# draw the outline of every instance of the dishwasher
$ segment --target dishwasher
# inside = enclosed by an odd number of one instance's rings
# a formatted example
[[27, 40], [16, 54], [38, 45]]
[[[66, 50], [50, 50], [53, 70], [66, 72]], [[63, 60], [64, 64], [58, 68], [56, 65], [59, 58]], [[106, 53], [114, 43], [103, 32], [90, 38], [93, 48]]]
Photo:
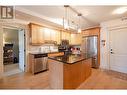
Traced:
[[48, 54], [35, 54], [34, 57], [33, 72], [34, 74], [44, 71], [48, 70]]

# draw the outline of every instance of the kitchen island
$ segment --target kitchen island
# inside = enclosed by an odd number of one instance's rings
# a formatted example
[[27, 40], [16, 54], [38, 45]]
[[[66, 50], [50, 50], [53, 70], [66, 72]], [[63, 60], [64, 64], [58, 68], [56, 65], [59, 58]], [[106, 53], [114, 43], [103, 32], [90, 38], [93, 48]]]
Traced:
[[50, 87], [53, 89], [75, 89], [79, 87], [91, 74], [91, 66], [92, 62], [91, 55], [89, 54], [83, 54], [77, 55], [71, 54], [67, 54], [67, 55], [51, 57], [48, 58], [49, 68], [49, 73]]

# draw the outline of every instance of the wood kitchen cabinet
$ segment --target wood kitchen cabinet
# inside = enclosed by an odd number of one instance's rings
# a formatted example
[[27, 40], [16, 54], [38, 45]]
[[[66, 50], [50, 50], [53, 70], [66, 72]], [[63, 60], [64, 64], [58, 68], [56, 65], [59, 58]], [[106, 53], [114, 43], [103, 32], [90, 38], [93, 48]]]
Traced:
[[43, 44], [44, 42], [44, 27], [38, 26], [40, 25], [32, 24], [33, 23], [29, 24], [30, 28], [30, 40], [31, 38], [30, 43], [33, 44]]
[[92, 60], [90, 57], [89, 59], [78, 62], [75, 64], [68, 66], [70, 65], [65, 64], [64, 67], [64, 89], [73, 89], [77, 87], [82, 83], [90, 76], [92, 72], [91, 73], [92, 69], [91, 67], [92, 61]]
[[60, 42], [60, 31], [46, 28], [44, 30], [44, 40], [52, 41], [56, 41], [58, 45]]
[[56, 41], [59, 45], [60, 41], [60, 31], [54, 30], [52, 30], [51, 33], [51, 40], [54, 41]]
[[57, 36], [57, 32], [55, 30], [51, 30], [50, 33], [50, 37], [51, 39], [49, 40], [56, 41], [57, 41], [56, 36]]
[[71, 42], [71, 33], [67, 33], [66, 35], [66, 39], [70, 40], [69, 41], [70, 44]]
[[50, 78], [49, 76], [50, 87], [54, 89], [75, 89], [79, 87], [91, 74], [92, 72], [91, 73], [92, 68], [91, 70], [92, 59], [90, 58], [83, 60], [77, 62], [72, 64], [68, 63], [70, 64], [61, 61], [59, 60], [53, 59], [53, 57], [48, 59], [49, 66], [49, 70]]
[[71, 44], [74, 45], [81, 45], [82, 39], [82, 34], [71, 34]]
[[83, 60], [82, 63], [82, 67], [81, 71], [82, 70], [81, 75], [82, 77], [81, 76], [82, 82], [84, 81], [91, 75], [92, 71], [91, 64], [92, 66], [92, 59], [87, 59], [89, 60]]
[[[31, 23], [29, 24], [30, 28], [30, 39], [31, 39], [30, 43], [34, 45], [34, 44], [41, 45], [39, 44], [44, 44], [45, 41], [56, 41], [59, 45], [60, 43], [61, 38], [59, 37], [61, 37], [60, 34], [61, 36], [60, 31], [54, 29], [50, 29], [36, 24]], [[64, 37], [66, 37], [65, 35]]]
[[86, 36], [99, 35], [100, 33], [100, 28], [99, 27], [93, 28], [87, 29], [82, 31], [82, 35], [85, 36]]
[[61, 34], [61, 39], [64, 40], [66, 39], [66, 33], [62, 31]]
[[57, 44], [60, 44], [61, 40], [61, 32], [57, 30], [54, 32], [56, 32], [55, 39], [56, 42], [57, 40]]
[[62, 32], [62, 36], [61, 39], [64, 40], [69, 40], [69, 43], [71, 43], [71, 33], [67, 32]]
[[50, 41], [51, 39], [51, 29], [45, 28], [44, 29], [44, 40], [47, 41], [47, 40]]

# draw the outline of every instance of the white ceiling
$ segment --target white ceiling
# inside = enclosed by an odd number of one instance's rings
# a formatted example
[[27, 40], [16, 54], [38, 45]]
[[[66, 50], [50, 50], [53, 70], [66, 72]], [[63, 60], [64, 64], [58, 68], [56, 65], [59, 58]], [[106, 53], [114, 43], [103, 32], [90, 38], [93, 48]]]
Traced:
[[[72, 8], [82, 14], [85, 17], [82, 20], [82, 29], [86, 29], [85, 28], [97, 26], [102, 22], [115, 19], [123, 17], [127, 15], [127, 12], [126, 12], [123, 14], [113, 14], [113, 11], [118, 8], [122, 6], [71, 6]], [[46, 6], [42, 5], [44, 6], [16, 6], [16, 10], [24, 12], [31, 15], [37, 16], [46, 20], [56, 23], [61, 24], [59, 23], [63, 23], [62, 20], [64, 16], [64, 7], [62, 6], [52, 6], [44, 5]], [[70, 13], [70, 17], [71, 17], [73, 21], [76, 21], [78, 18], [75, 13], [71, 11]]]

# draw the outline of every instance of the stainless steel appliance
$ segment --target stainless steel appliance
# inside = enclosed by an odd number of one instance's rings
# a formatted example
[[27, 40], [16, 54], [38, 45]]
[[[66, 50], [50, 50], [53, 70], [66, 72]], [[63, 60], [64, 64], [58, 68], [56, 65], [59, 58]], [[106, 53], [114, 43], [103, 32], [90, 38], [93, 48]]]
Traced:
[[35, 54], [34, 57], [34, 61], [33, 72], [35, 73], [33, 74], [38, 73], [42, 71], [44, 71], [48, 69], [48, 55], [46, 54]]
[[66, 54], [70, 52], [69, 40], [61, 40], [61, 43], [58, 48], [60, 52], [64, 52], [64, 54]]
[[81, 47], [81, 49], [83, 53], [87, 53], [91, 55], [92, 55], [92, 67], [97, 68], [98, 68], [99, 64], [98, 66], [98, 53], [97, 55], [98, 48], [98, 44], [97, 46], [98, 42], [98, 37], [96, 36], [86, 36], [88, 37], [83, 37], [83, 41]]

